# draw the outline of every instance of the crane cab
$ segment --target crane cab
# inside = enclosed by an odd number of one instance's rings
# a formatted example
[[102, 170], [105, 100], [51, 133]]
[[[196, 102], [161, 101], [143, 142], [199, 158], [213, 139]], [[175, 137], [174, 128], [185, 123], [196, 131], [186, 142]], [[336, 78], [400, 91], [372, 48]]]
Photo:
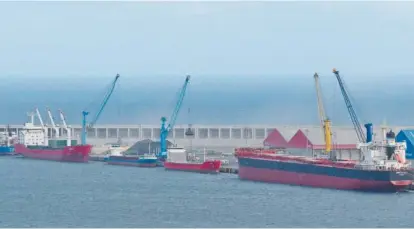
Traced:
[[191, 130], [191, 126], [190, 128], [189, 126], [185, 132], [185, 136], [194, 136], [194, 132], [192, 128]]
[[194, 136], [194, 132], [192, 128], [192, 126], [193, 125], [189, 124], [187, 130], [186, 128], [185, 135], [188, 136]]
[[188, 136], [194, 136], [194, 131], [189, 127], [188, 127], [185, 132], [185, 135]]

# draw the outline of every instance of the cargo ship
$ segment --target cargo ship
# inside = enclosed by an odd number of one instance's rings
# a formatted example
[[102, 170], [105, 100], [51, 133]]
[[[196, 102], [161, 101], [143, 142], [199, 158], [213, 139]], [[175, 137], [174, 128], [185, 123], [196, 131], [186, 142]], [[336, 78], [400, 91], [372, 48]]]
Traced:
[[117, 155], [110, 155], [107, 160], [107, 163], [111, 165], [122, 165], [126, 166], [147, 167], [156, 167], [157, 165], [157, 157], [154, 155], [149, 154], [145, 154], [143, 155], [138, 155], [140, 156], [132, 155], [121, 155], [123, 156]]
[[206, 160], [205, 157], [203, 161], [199, 161], [189, 160], [188, 156], [184, 148], [169, 148], [167, 151], [167, 158], [163, 164], [164, 168], [168, 170], [175, 170], [192, 172], [207, 173], [220, 173], [221, 161], [219, 160]]
[[414, 175], [410, 169], [410, 162], [405, 160], [406, 142], [395, 143], [395, 133], [391, 131], [387, 133], [385, 142], [377, 143], [370, 142], [358, 144], [362, 157], [360, 161], [341, 161], [333, 159], [316, 158], [300, 156], [295, 156], [289, 155], [282, 151], [274, 152], [269, 152], [269, 150], [257, 150], [242, 148], [235, 150], [235, 154], [238, 160], [239, 167], [239, 171], [238, 175], [240, 179], [246, 180], [305, 186], [347, 190], [371, 191], [384, 192], [393, 192], [407, 189], [412, 183], [414, 179]]
[[89, 145], [77, 145], [77, 140], [70, 140], [70, 131], [68, 130], [68, 135], [67, 139], [48, 139], [47, 129], [42, 123], [42, 126], [34, 126], [34, 115], [29, 113], [30, 120], [24, 124], [24, 126], [18, 133], [18, 143], [14, 145], [15, 154], [27, 158], [56, 161], [73, 162], [88, 162], [90, 153], [93, 146]]

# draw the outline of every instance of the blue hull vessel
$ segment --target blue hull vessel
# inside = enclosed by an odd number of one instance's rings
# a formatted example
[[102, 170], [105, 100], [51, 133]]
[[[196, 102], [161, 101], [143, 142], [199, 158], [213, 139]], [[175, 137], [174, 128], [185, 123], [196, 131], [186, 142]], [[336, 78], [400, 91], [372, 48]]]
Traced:
[[14, 147], [12, 146], [0, 146], [0, 156], [13, 155], [14, 153]]
[[106, 160], [107, 163], [113, 165], [135, 166], [138, 167], [156, 167], [157, 165], [157, 158], [153, 156], [109, 156]]

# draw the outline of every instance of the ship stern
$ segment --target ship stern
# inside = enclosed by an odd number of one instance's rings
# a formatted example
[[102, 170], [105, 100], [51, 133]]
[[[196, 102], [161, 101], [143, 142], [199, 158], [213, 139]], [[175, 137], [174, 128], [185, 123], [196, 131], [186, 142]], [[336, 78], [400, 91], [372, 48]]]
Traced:
[[393, 188], [397, 191], [399, 191], [409, 189], [409, 188], [412, 184], [414, 180], [414, 174], [408, 171], [392, 171], [390, 174], [390, 183]]

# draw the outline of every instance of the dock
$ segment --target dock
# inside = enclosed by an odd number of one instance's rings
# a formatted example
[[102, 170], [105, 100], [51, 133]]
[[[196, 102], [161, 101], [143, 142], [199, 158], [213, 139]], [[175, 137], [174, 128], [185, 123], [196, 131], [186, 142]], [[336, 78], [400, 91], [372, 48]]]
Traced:
[[238, 167], [236, 166], [222, 166], [220, 169], [220, 173], [227, 173], [234, 174], [238, 174]]

